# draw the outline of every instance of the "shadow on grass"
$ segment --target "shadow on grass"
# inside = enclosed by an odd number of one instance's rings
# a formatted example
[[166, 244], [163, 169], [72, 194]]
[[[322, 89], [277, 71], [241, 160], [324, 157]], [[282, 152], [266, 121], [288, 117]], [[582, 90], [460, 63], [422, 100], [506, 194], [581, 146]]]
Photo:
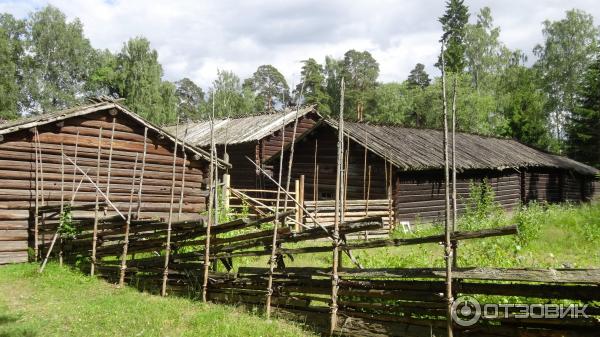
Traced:
[[[8, 327], [8, 331], [0, 331], [0, 337], [31, 337], [38, 336], [37, 332], [27, 329], [20, 328], [17, 326], [13, 327]], [[16, 323], [20, 318], [20, 316], [15, 314], [9, 314], [4, 313], [0, 315], [0, 328], [7, 325], [12, 323]]]

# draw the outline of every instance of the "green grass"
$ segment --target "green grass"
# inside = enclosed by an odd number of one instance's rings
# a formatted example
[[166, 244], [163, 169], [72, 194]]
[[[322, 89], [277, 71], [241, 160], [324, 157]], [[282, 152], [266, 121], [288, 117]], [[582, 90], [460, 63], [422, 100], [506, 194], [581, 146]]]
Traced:
[[53, 336], [305, 336], [310, 334], [302, 330], [299, 326], [280, 320], [266, 321], [261, 315], [244, 312], [241, 308], [212, 304], [205, 304], [182, 298], [170, 297], [164, 298], [139, 292], [131, 288], [120, 289], [99, 279], [89, 277], [65, 267], [60, 267], [51, 263], [41, 275], [37, 273], [37, 265], [33, 264], [9, 265], [0, 267], [0, 337]]
[[[462, 241], [458, 248], [458, 265], [466, 267], [495, 267], [518, 268], [522, 267], [541, 268], [600, 268], [600, 201], [589, 204], [532, 204], [510, 213], [504, 211], [496, 207], [492, 207], [484, 212], [472, 212], [459, 219], [458, 230], [472, 230], [517, 224], [519, 228], [519, 234], [510, 236], [468, 240]], [[444, 267], [443, 246], [434, 243], [400, 247], [389, 247], [357, 251], [352, 252], [366, 268], [385, 267]], [[293, 260], [286, 258], [286, 266], [296, 266], [331, 267], [331, 253], [296, 255]], [[408, 234], [399, 231], [392, 233], [393, 238], [418, 237], [444, 233], [441, 225], [430, 226], [422, 225], [416, 232]], [[239, 260], [238, 265], [262, 267], [267, 267], [267, 258], [245, 258]], [[285, 245], [289, 247], [308, 245], [315, 245], [315, 241], [296, 245]], [[344, 255], [344, 265], [350, 268], [351, 262]], [[322, 241], [322, 245], [332, 245], [327, 241]]]

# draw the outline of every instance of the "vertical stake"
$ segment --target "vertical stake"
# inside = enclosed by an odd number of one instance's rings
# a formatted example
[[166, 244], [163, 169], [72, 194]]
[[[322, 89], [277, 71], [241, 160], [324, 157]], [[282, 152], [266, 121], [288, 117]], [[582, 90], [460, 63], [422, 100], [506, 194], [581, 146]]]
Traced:
[[[63, 217], [64, 209], [64, 186], [65, 182], [64, 151], [64, 147], [62, 139], [61, 141], [61, 167], [60, 165], [61, 173], [61, 189], [60, 214], [61, 218]], [[59, 246], [59, 265], [62, 266], [63, 264], [63, 241], [61, 236]], [[62, 223], [59, 223], [59, 228], [58, 226], [57, 230], [57, 232], [60, 227]]]
[[337, 161], [336, 180], [336, 186], [335, 213], [333, 235], [332, 283], [331, 300], [330, 334], [332, 336], [337, 326], [337, 313], [338, 309], [337, 300], [339, 285], [338, 267], [339, 263], [339, 246], [340, 242], [339, 233], [339, 226], [343, 216], [343, 197], [344, 193], [342, 184], [344, 180], [343, 172], [344, 158], [344, 122], [343, 118], [344, 102], [344, 96], [345, 86], [344, 79], [342, 76], [341, 85], [340, 111], [338, 127]]
[[175, 136], [175, 142], [173, 154], [172, 173], [171, 189], [169, 211], [167, 225], [167, 229], [166, 242], [163, 275], [161, 291], [161, 296], [166, 296], [166, 289], [169, 271], [168, 270], [171, 246], [171, 238], [172, 222], [173, 208], [174, 198], [175, 180], [177, 153], [178, 141], [177, 136], [179, 124], [179, 118], [177, 118]]
[[442, 41], [441, 51], [442, 71], [442, 85], [443, 107], [444, 130], [443, 143], [444, 170], [445, 186], [445, 240], [444, 245], [446, 269], [446, 289], [447, 313], [447, 337], [453, 337], [452, 316], [452, 305], [453, 301], [452, 294], [452, 266], [451, 262], [452, 256], [450, 236], [451, 231], [450, 222], [450, 202], [449, 179], [448, 141], [448, 123], [446, 97], [446, 85], [445, 80], [446, 74], [445, 70], [444, 47], [444, 41]]
[[187, 125], [182, 140], [183, 163], [182, 166], [182, 177], [180, 189], [179, 203], [177, 220], [179, 221], [181, 218], [182, 211], [183, 205], [184, 193], [185, 183], [186, 167], [187, 159], [187, 155], [185, 147], [185, 138], [187, 137], [188, 127]]
[[122, 251], [121, 261], [119, 281], [119, 287], [123, 287], [124, 283], [125, 275], [127, 267], [126, 263], [127, 259], [129, 238], [130, 232], [130, 227], [132, 215], [133, 199], [137, 169], [139, 153], [136, 153], [136, 157], [135, 159], [131, 187], [130, 191], [129, 206], [125, 228], [123, 247], [123, 253]]
[[212, 107], [212, 113], [210, 119], [210, 151], [209, 174], [208, 188], [209, 194], [209, 200], [207, 205], [208, 215], [208, 221], [206, 226], [204, 258], [202, 292], [202, 298], [203, 302], [207, 302], [208, 278], [210, 263], [210, 248], [211, 228], [213, 220], [213, 213], [212, 204], [214, 201], [214, 193], [213, 188], [216, 188], [214, 181], [214, 168], [213, 170], [215, 153], [214, 138], [214, 118], [215, 102], [213, 98]]
[[144, 144], [142, 158], [142, 164], [141, 168], [139, 185], [138, 190], [138, 202], [136, 214], [136, 219], [139, 219], [140, 217], [141, 210], [142, 206], [142, 193], [143, 181], [145, 169], [146, 160], [147, 146], [147, 135], [148, 129], [149, 128], [145, 127], [144, 132]]
[[[267, 286], [266, 305], [265, 303], [266, 316], [267, 320], [270, 320], [272, 295], [273, 291], [273, 273], [276, 263], [277, 241], [277, 232], [279, 223], [280, 195], [281, 189], [278, 187], [276, 196], [275, 213], [275, 218], [273, 224], [273, 228], [271, 252], [269, 259], [269, 272]], [[285, 137], [285, 118], [282, 117], [281, 136], [281, 151], [278, 174], [278, 185], [281, 186], [282, 175], [284, 155]], [[286, 196], [289, 191], [289, 183], [285, 191], [286, 191]], [[285, 198], [285, 203], [287, 203], [287, 198]], [[286, 206], [284, 203], [284, 213]], [[292, 148], [293, 150], [293, 143]]]
[[34, 131], [34, 138], [33, 138], [35, 154], [35, 203], [34, 226], [34, 261], [38, 261], [39, 249], [39, 172], [39, 167], [38, 148], [37, 150], [38, 144], [36, 139], [38, 134]]
[[90, 276], [94, 276], [96, 261], [97, 236], [98, 232], [99, 203], [100, 165], [101, 160], [102, 144], [102, 133], [103, 129], [101, 125], [99, 130], [98, 143], [98, 149], [96, 173], [96, 192], [95, 196], [94, 219], [93, 229], [92, 250], [91, 257]]

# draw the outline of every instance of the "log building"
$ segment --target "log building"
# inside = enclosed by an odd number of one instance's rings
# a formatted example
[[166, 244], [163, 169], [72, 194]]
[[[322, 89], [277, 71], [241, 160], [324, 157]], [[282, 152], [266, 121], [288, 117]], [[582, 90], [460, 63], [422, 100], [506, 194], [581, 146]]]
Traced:
[[[27, 261], [36, 250], [35, 241], [41, 247], [50, 240], [57, 225], [59, 214], [49, 215], [36, 221], [35, 209], [73, 202], [73, 206], [94, 203], [96, 196], [96, 167], [100, 166], [98, 187], [122, 213], [127, 213], [135, 158], [138, 157], [136, 185], [141, 178], [140, 172], [144, 172], [139, 201], [137, 190], [134, 199], [134, 210], [138, 217], [165, 217], [169, 214], [174, 153], [176, 138], [113, 101], [97, 101], [91, 104], [53, 113], [8, 122], [0, 126], [0, 264]], [[185, 144], [185, 154], [179, 141], [176, 155], [175, 198], [173, 207], [178, 215], [179, 199], [183, 195], [182, 217], [190, 217], [205, 209], [206, 183], [209, 156], [204, 150]], [[74, 219], [93, 218], [94, 212], [89, 210], [72, 212]], [[113, 208], [105, 205], [103, 216], [116, 214]], [[181, 176], [185, 170], [185, 181]]]
[[[392, 125], [380, 125], [352, 122], [346, 122], [344, 127], [348, 151], [345, 159], [348, 164], [347, 199], [375, 199], [392, 197], [396, 221], [425, 222], [440, 221], [444, 217], [443, 132], [439, 130], [409, 128]], [[563, 156], [554, 155], [532, 148], [514, 140], [463, 133], [456, 133], [457, 207], [462, 212], [472, 183], [487, 181], [494, 190], [496, 201], [506, 209], [531, 201], [561, 202], [566, 201], [588, 201], [598, 194], [600, 187], [594, 176], [598, 174], [597, 169]], [[317, 192], [317, 199], [333, 199], [335, 188], [337, 133], [337, 121], [325, 118], [296, 142], [292, 178], [306, 175], [305, 200], [311, 200]], [[273, 161], [279, 157], [277, 153], [268, 160]], [[289, 144], [285, 151], [287, 161]]]
[[[263, 188], [269, 184], [264, 177], [246, 157], [251, 158], [255, 163], [263, 166], [268, 170], [272, 169], [272, 165], [264, 165], [273, 155], [281, 151], [282, 133], [282, 126], [285, 126], [284, 131], [285, 145], [290, 145], [293, 135], [294, 125], [297, 118], [296, 138], [301, 138], [303, 134], [312, 129], [321, 118], [313, 106], [300, 109], [288, 109], [284, 111], [244, 117], [220, 119], [215, 120], [213, 132], [219, 158], [223, 158], [231, 164], [233, 168], [230, 173], [232, 186], [246, 189]], [[180, 126], [178, 132], [179, 137], [183, 137], [189, 143], [208, 150], [210, 146], [210, 121], [199, 121]], [[175, 133], [175, 126], [165, 128], [172, 133]]]

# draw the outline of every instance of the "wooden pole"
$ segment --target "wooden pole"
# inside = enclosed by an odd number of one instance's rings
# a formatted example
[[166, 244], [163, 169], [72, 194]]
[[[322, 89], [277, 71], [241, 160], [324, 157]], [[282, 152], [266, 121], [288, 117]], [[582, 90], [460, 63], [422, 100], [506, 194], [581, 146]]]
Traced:
[[337, 313], [338, 307], [337, 300], [339, 285], [338, 267], [339, 261], [339, 247], [340, 243], [339, 230], [339, 225], [342, 220], [343, 212], [342, 198], [344, 193], [342, 184], [344, 177], [343, 178], [344, 131], [344, 122], [343, 118], [344, 102], [344, 94], [345, 88], [344, 77], [341, 81], [340, 110], [338, 129], [337, 160], [336, 181], [335, 216], [333, 234], [333, 248], [332, 271], [332, 278], [331, 301], [330, 308], [331, 312], [330, 323], [330, 335], [333, 335], [337, 325]]
[[144, 142], [142, 158], [142, 163], [139, 181], [138, 194], [138, 201], [136, 215], [136, 219], [139, 219], [140, 217], [142, 205], [142, 194], [143, 182], [145, 170], [146, 159], [147, 147], [147, 137], [148, 129], [149, 128], [145, 127], [144, 132]]
[[[57, 239], [60, 234], [60, 230], [62, 225], [62, 221], [61, 221], [54, 234], [49, 248], [47, 252], [43, 262], [39, 270], [39, 273], [42, 273], [46, 265]], [[60, 212], [61, 218], [62, 220], [64, 205], [64, 160], [62, 156], [61, 157], [61, 193]], [[62, 265], [62, 246], [59, 255], [59, 261], [61, 267]], [[63, 153], [64, 149], [63, 143], [61, 140], [61, 153]]]
[[[366, 146], [364, 146], [364, 156], [363, 175], [363, 199], [367, 199], [366, 197], [367, 193], [366, 189], [367, 185], [367, 180], [366, 182], [367, 176], [367, 159], [368, 151]], [[368, 133], [369, 132], [365, 131], [365, 144], [368, 144]]]
[[[279, 221], [280, 195], [281, 190], [278, 187], [277, 192], [275, 210], [275, 217], [274, 221], [271, 248], [271, 252], [269, 262], [269, 272], [267, 286], [266, 305], [265, 303], [266, 311], [266, 316], [267, 320], [270, 320], [272, 295], [273, 291], [272, 287], [273, 283], [273, 274], [276, 262], [277, 240], [277, 234]], [[282, 117], [281, 136], [281, 145], [278, 178], [278, 185], [281, 186], [284, 153], [285, 141], [285, 119]], [[287, 196], [289, 196], [289, 181], [284, 191], [286, 194], [285, 203], [287, 203]], [[294, 147], [292, 142], [292, 151]], [[290, 172], [288, 168], [288, 177]], [[285, 204], [284, 209], [285, 211], [286, 205]]]
[[[299, 187], [299, 192], [300, 196], [298, 197], [299, 199], [299, 203], [304, 206], [305, 194], [305, 176], [303, 173], [301, 176], [300, 174]], [[296, 226], [299, 226], [298, 223], [303, 223], [304, 216], [302, 208], [298, 208], [299, 217], [299, 221]], [[298, 227], [297, 231], [302, 230], [300, 229], [302, 228]]]
[[38, 133], [34, 132], [34, 136], [33, 143], [34, 141], [35, 159], [35, 203], [34, 226], [34, 261], [38, 261], [39, 249], [39, 172], [39, 163], [38, 152], [37, 134]]
[[[457, 87], [457, 75], [454, 73], [453, 90], [452, 115], [451, 122], [452, 123], [451, 130], [451, 143], [452, 141], [451, 153], [452, 191], [452, 227], [451, 229], [454, 233], [457, 229], [457, 206], [456, 183], [456, 160], [455, 156], [456, 142], [455, 132], [456, 124], [456, 109]], [[456, 269], [457, 265], [457, 250], [458, 242], [454, 240], [451, 244], [452, 248], [453, 265]]]
[[211, 228], [213, 220], [213, 213], [212, 204], [214, 201], [214, 193], [213, 188], [216, 188], [213, 175], [215, 170], [213, 169], [214, 163], [215, 150], [214, 141], [214, 117], [215, 103], [213, 98], [212, 107], [212, 114], [210, 118], [210, 151], [209, 174], [209, 180], [208, 184], [209, 194], [209, 201], [207, 206], [208, 214], [208, 222], [206, 228], [205, 246], [204, 251], [203, 271], [202, 296], [203, 302], [207, 302], [207, 298], [208, 276], [210, 264], [210, 248]]
[[111, 173], [112, 159], [113, 147], [116, 118], [114, 117], [113, 116], [112, 122], [111, 139], [110, 137], [109, 154], [107, 172], [106, 193], [105, 193], [108, 199], [109, 198], [110, 188]]
[[[370, 192], [371, 182], [371, 165], [368, 165], [368, 177], [366, 195], [366, 217], [370, 216], [369, 215]], [[368, 230], [366, 230], [365, 233], [365, 240], [368, 240]]]
[[92, 180], [87, 173], [87, 171], [83, 171], [78, 165], [74, 164], [73, 160], [67, 156], [65, 155], [64, 154], [65, 159], [75, 166], [79, 172], [83, 175], [82, 180], [84, 178], [88, 180], [96, 190], [99, 195], [103, 197], [108, 205], [110, 205], [117, 214], [124, 220], [126, 219], [126, 218], [112, 202], [108, 199], [104, 193], [100, 188], [99, 185]]
[[452, 256], [451, 246], [450, 207], [449, 174], [448, 145], [448, 123], [446, 97], [446, 85], [445, 80], [446, 74], [445, 70], [444, 47], [444, 41], [442, 41], [441, 51], [442, 71], [442, 88], [444, 129], [443, 144], [444, 169], [445, 187], [445, 237], [444, 246], [446, 270], [446, 291], [447, 317], [446, 325], [447, 329], [447, 337], [453, 337], [452, 318], [452, 306], [453, 302], [452, 293], [452, 273], [451, 254]]
[[388, 192], [387, 196], [388, 202], [388, 219], [390, 231], [394, 231], [394, 227], [393, 208], [393, 166], [391, 160], [389, 162], [389, 177]]
[[[40, 180], [40, 184], [41, 202], [42, 206], [46, 206], [45, 199], [45, 195], [44, 188], [45, 182], [44, 177], [43, 162], [41, 144], [39, 138], [39, 132], [36, 126], [35, 130], [37, 146], [39, 162]], [[40, 215], [41, 221], [41, 226], [45, 228], [45, 217], [43, 213]], [[45, 230], [41, 236], [42, 246], [45, 246]], [[38, 228], [39, 231], [39, 225]]]
[[318, 211], [318, 176], [319, 166], [317, 161], [318, 147], [318, 138], [315, 138], [315, 147], [314, 162], [313, 183], [313, 196], [315, 217], [317, 217]]
[[123, 288], [124, 284], [125, 275], [127, 267], [126, 262], [127, 261], [128, 249], [130, 231], [130, 227], [132, 216], [133, 200], [135, 185], [135, 183], [139, 153], [136, 153], [136, 159], [135, 157], [134, 167], [131, 186], [129, 202], [129, 206], [125, 228], [123, 247], [123, 251], [121, 257], [120, 276], [118, 286]]
[[73, 177], [72, 182], [72, 193], [74, 193], [75, 185], [76, 180], [77, 170], [76, 166], [78, 157], [78, 149], [79, 133], [79, 129], [77, 129], [75, 144], [74, 155]]
[[173, 154], [172, 175], [170, 201], [169, 211], [167, 225], [166, 242], [163, 275], [161, 291], [161, 296], [166, 296], [166, 289], [169, 271], [168, 269], [169, 265], [170, 252], [171, 248], [171, 237], [173, 208], [176, 171], [177, 150], [178, 142], [177, 138], [179, 123], [179, 119], [177, 119], [175, 133], [175, 142]]
[[[61, 167], [60, 165], [61, 173], [61, 190], [60, 213], [62, 218], [64, 215], [64, 191], [65, 177], [64, 156], [63, 157], [64, 152], [64, 148], [63, 141], [61, 141]], [[63, 264], [63, 241], [61, 237], [59, 245], [59, 265], [62, 266]], [[58, 233], [58, 228], [57, 231]]]
[[182, 174], [181, 187], [179, 199], [179, 204], [177, 221], [180, 221], [182, 212], [184, 195], [185, 179], [186, 169], [187, 155], [185, 147], [185, 138], [187, 137], [188, 127], [187, 125], [182, 140], [183, 161], [182, 168]]
[[341, 222], [343, 222], [345, 217], [346, 209], [347, 192], [348, 180], [348, 175], [349, 159], [350, 143], [350, 139], [347, 135], [346, 139], [346, 143], [347, 145], [344, 150], [345, 150], [344, 168], [343, 177], [344, 177], [343, 182], [342, 189], [343, 187], [342, 212], [342, 217]]
[[[298, 202], [300, 203], [300, 182], [297, 178], [294, 182], [294, 195]], [[295, 207], [295, 218], [296, 224], [294, 228], [294, 229], [297, 233], [299, 231], [299, 227], [298, 223], [300, 222], [300, 208], [297, 204]]]
[[97, 157], [96, 178], [96, 193], [95, 197], [94, 218], [93, 233], [92, 246], [91, 261], [90, 272], [90, 276], [94, 276], [96, 261], [97, 235], [98, 226], [99, 208], [99, 195], [100, 167], [102, 147], [102, 133], [103, 129], [101, 125], [99, 130], [98, 143], [98, 147], [97, 149], [98, 153]]
[[230, 207], [231, 191], [231, 178], [229, 174], [225, 173], [223, 176], [224, 196], [223, 195], [224, 200], [223, 205], [226, 211], [228, 211]]

